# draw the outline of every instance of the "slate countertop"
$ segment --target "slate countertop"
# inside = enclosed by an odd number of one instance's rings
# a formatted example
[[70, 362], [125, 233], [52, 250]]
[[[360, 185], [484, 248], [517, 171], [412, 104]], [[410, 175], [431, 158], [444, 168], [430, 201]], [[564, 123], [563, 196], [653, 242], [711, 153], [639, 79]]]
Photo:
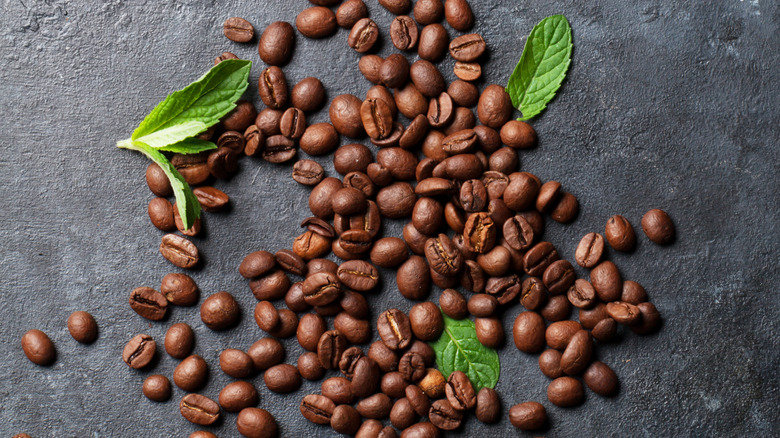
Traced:
[[[510, 307], [503, 316], [510, 343], [500, 351], [502, 375], [497, 387], [505, 407], [532, 399], [546, 404], [551, 424], [546, 436], [778, 436], [779, 430], [780, 321], [777, 304], [780, 191], [780, 113], [776, 104], [780, 95], [780, 6], [768, 1], [675, 2], [598, 0], [586, 2], [472, 1], [478, 26], [492, 50], [484, 67], [487, 83], [505, 83], [534, 24], [550, 14], [563, 13], [572, 24], [575, 49], [568, 78], [547, 111], [533, 122], [541, 140], [537, 149], [521, 153], [521, 167], [545, 180], [556, 179], [579, 199], [582, 213], [572, 226], [549, 223], [545, 236], [570, 260], [581, 235], [602, 230], [608, 217], [620, 212], [636, 226], [640, 244], [632, 254], [609, 253], [625, 277], [642, 283], [665, 320], [661, 332], [644, 338], [627, 333], [620, 342], [597, 348], [598, 358], [614, 368], [622, 382], [619, 396], [606, 399], [589, 392], [582, 407], [561, 410], [546, 401], [547, 379], [539, 372], [536, 357], [518, 352], [511, 343], [511, 325], [521, 306]], [[194, 80], [226, 49], [255, 62], [248, 94], [254, 97], [261, 64], [254, 44], [235, 44], [222, 37], [222, 22], [229, 16], [247, 17], [259, 34], [272, 20], [290, 21], [309, 3], [303, 0], [253, 2], [190, 0], [163, 2], [135, 1], [3, 0], [0, 18], [0, 97], [4, 153], [0, 161], [0, 184], [4, 193], [0, 239], [0, 334], [0, 436], [26, 432], [35, 437], [186, 436], [196, 428], [178, 414], [179, 389], [169, 403], [152, 403], [141, 395], [141, 383], [149, 373], [171, 374], [177, 362], [163, 353], [153, 371], [131, 371], [121, 360], [121, 348], [132, 335], [144, 332], [161, 341], [169, 324], [185, 320], [196, 330], [196, 351], [211, 363], [211, 378], [203, 393], [214, 398], [230, 379], [219, 370], [217, 357], [223, 348], [246, 348], [262, 335], [251, 317], [255, 301], [236, 269], [245, 254], [258, 249], [276, 250], [290, 246], [307, 211], [308, 190], [289, 178], [291, 168], [244, 158], [238, 176], [217, 185], [233, 198], [231, 213], [206, 216], [206, 238], [195, 239], [207, 261], [193, 276], [205, 294], [230, 290], [242, 304], [244, 315], [239, 329], [217, 334], [202, 326], [196, 308], [174, 308], [165, 323], [145, 322], [126, 305], [130, 289], [143, 285], [157, 287], [163, 275], [176, 270], [158, 254], [160, 233], [150, 225], [145, 206], [152, 197], [144, 183], [145, 157], [113, 147], [168, 93]], [[346, 30], [329, 39], [314, 41], [299, 37], [294, 59], [284, 70], [291, 84], [307, 76], [319, 76], [331, 97], [347, 92], [363, 97], [369, 86], [357, 70], [358, 55], [346, 46]], [[276, 416], [282, 436], [326, 436], [333, 431], [304, 421], [296, 408], [303, 394], [319, 390], [319, 383], [306, 382], [296, 395], [271, 394], [257, 376], [262, 406]], [[667, 248], [651, 244], [639, 230], [640, 217], [650, 208], [667, 209], [677, 225], [678, 241]], [[33, 366], [22, 354], [18, 339], [30, 328], [44, 329], [58, 346], [58, 359], [52, 367]], [[100, 326], [100, 337], [94, 345], [78, 345], [67, 333], [66, 319], [75, 309], [91, 311]], [[484, 426], [471, 417], [455, 436], [534, 436], [516, 431], [505, 418], [496, 426]], [[394, 291], [393, 276], [385, 272], [384, 291], [369, 297], [376, 314], [391, 305], [406, 310], [412, 305]], [[386, 32], [392, 15], [370, 0], [371, 15]], [[214, 431], [220, 436], [237, 436], [233, 413]], [[293, 339], [288, 342], [288, 363], [294, 363], [301, 349]], [[401, 235], [399, 222], [387, 225], [384, 235]], [[331, 157], [316, 158], [333, 174]], [[311, 122], [327, 121], [326, 110], [310, 118]], [[451, 81], [451, 60], [441, 67]], [[379, 55], [392, 53], [386, 41]]]

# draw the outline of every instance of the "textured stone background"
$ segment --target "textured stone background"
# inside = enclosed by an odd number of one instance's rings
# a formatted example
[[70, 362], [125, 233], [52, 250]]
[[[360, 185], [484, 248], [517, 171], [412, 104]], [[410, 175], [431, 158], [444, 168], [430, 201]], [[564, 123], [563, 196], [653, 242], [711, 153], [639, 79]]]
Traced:
[[[511, 344], [499, 352], [504, 367], [498, 388], [506, 406], [533, 399], [546, 404], [552, 422], [548, 436], [777, 436], [780, 432], [778, 373], [780, 366], [780, 321], [777, 304], [780, 189], [778, 86], [780, 8], [776, 2], [761, 0], [702, 2], [473, 0], [478, 26], [493, 50], [485, 67], [488, 82], [505, 83], [534, 24], [547, 15], [565, 13], [574, 28], [574, 62], [558, 97], [534, 124], [540, 136], [539, 149], [522, 153], [522, 168], [561, 183], [581, 200], [581, 216], [572, 226], [549, 224], [546, 236], [570, 259], [580, 235], [602, 228], [609, 215], [622, 213], [637, 227], [644, 211], [656, 207], [667, 209], [676, 222], [679, 238], [673, 246], [660, 248], [640, 234], [638, 249], [631, 255], [610, 253], [626, 277], [642, 283], [666, 320], [662, 332], [644, 339], [627, 333], [621, 342], [598, 348], [598, 357], [616, 370], [623, 386], [617, 398], [605, 399], [588, 392], [586, 404], [573, 409], [558, 409], [545, 400], [547, 380], [538, 370], [535, 357], [519, 353]], [[147, 162], [141, 155], [114, 148], [115, 140], [127, 137], [147, 112], [169, 92], [182, 87], [209, 68], [215, 55], [227, 49], [256, 62], [252, 83], [261, 71], [255, 44], [239, 45], [222, 38], [221, 24], [227, 16], [245, 16], [260, 30], [274, 20], [293, 21], [297, 12], [310, 4], [304, 0], [252, 2], [195, 0], [157, 1], [2, 0], [0, 19], [0, 103], [4, 153], [0, 161], [0, 185], [3, 191], [0, 273], [0, 436], [25, 431], [36, 437], [186, 436], [196, 428], [178, 415], [179, 389], [165, 405], [147, 401], [139, 391], [144, 377], [155, 371], [170, 375], [177, 362], [163, 353], [153, 371], [131, 371], [120, 359], [122, 346], [132, 335], [145, 331], [160, 341], [171, 322], [186, 321], [197, 331], [196, 351], [210, 362], [213, 376], [203, 392], [213, 398], [230, 379], [219, 371], [217, 357], [224, 347], [246, 348], [262, 335], [251, 316], [255, 301], [235, 267], [250, 250], [288, 248], [307, 212], [307, 189], [291, 181], [290, 169], [244, 158], [239, 176], [217, 185], [233, 197], [232, 213], [206, 217], [207, 238], [196, 239], [207, 261], [194, 277], [205, 293], [233, 291], [245, 310], [241, 328], [225, 333], [210, 332], [199, 320], [197, 308], [174, 308], [167, 322], [149, 324], [127, 306], [128, 291], [142, 284], [158, 288], [161, 277], [174, 269], [157, 253], [160, 233], [150, 225], [145, 208], [151, 196], [142, 179]], [[293, 62], [284, 69], [291, 83], [313, 74], [323, 80], [331, 97], [345, 92], [363, 96], [369, 85], [357, 71], [358, 55], [346, 46], [346, 30], [321, 42], [299, 39]], [[280, 396], [268, 392], [258, 377], [262, 406], [276, 415], [282, 436], [326, 436], [332, 432], [303, 421], [296, 406], [304, 393], [318, 390], [319, 384], [307, 383], [296, 395]], [[31, 327], [45, 330], [57, 345], [59, 357], [52, 367], [37, 367], [26, 360], [19, 346], [20, 336]], [[64, 321], [72, 311], [84, 309], [96, 315], [101, 334], [95, 345], [81, 346], [70, 338]], [[471, 417], [457, 436], [519, 436], [507, 420], [487, 428]], [[396, 293], [389, 275], [382, 293], [370, 297], [376, 309], [411, 306]], [[370, 0], [371, 16], [386, 30], [392, 16]], [[221, 436], [236, 436], [233, 413], [215, 431]], [[288, 343], [288, 361], [294, 363], [301, 350], [293, 339]], [[520, 308], [517, 304], [503, 315], [508, 330]], [[388, 224], [386, 235], [400, 235], [399, 224]], [[451, 60], [441, 68], [451, 78]], [[385, 43], [380, 54], [389, 55], [391, 44]], [[329, 156], [317, 159], [330, 167]], [[325, 121], [325, 111], [312, 120]]]

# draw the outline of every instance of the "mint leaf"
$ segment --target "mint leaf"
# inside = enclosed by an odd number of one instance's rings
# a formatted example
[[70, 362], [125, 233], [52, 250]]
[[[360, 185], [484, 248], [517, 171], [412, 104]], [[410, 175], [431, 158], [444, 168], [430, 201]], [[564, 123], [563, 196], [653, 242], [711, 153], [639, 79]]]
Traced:
[[477, 338], [474, 323], [469, 319], [455, 320], [443, 315], [445, 324], [443, 333], [437, 341], [430, 344], [436, 353], [436, 363], [438, 368], [446, 378], [453, 372], [458, 370], [466, 373], [477, 392], [484, 387], [494, 388], [498, 381], [500, 370], [500, 362], [496, 351], [481, 344]]
[[199, 79], [181, 90], [171, 94], [153, 109], [134, 132], [131, 138], [134, 141], [139, 141], [155, 148], [166, 146], [196, 135], [215, 124], [235, 107], [235, 103], [244, 93], [248, 85], [248, 77], [252, 61], [242, 60], [225, 60], [215, 66]]
[[567, 20], [563, 15], [554, 15], [544, 19], [534, 27], [527, 40], [521, 57], [509, 80], [506, 90], [509, 94], [515, 107], [522, 112], [522, 117], [518, 120], [527, 120], [537, 115], [545, 109], [547, 104], [555, 95], [565, 77], [571, 61], [572, 42], [571, 29]]
[[179, 142], [158, 148], [156, 150], [184, 154], [196, 154], [208, 150], [216, 149], [217, 145], [212, 142], [198, 139], [199, 138], [189, 138]]
[[176, 200], [178, 209], [185, 229], [189, 229], [199, 216], [201, 211], [199, 202], [182, 176], [160, 151], [140, 142], [124, 141], [117, 144], [118, 147], [137, 151], [145, 155], [161, 167], [171, 183]]

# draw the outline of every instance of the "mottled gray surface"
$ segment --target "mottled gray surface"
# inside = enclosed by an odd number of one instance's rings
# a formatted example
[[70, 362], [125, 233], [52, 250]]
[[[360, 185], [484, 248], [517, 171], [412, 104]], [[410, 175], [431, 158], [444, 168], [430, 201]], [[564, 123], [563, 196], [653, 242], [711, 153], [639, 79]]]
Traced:
[[[539, 2], [506, 0], [473, 2], [479, 26], [493, 50], [485, 67], [489, 81], [504, 84], [533, 25], [548, 14], [565, 13], [574, 28], [574, 62], [558, 97], [535, 123], [541, 147], [521, 155], [523, 169], [560, 182], [580, 199], [581, 215], [572, 226], [549, 225], [546, 236], [569, 259], [581, 235], [602, 228], [609, 215], [622, 213], [637, 227], [644, 211], [656, 207], [665, 208], [675, 220], [680, 238], [671, 247], [655, 247], [642, 234], [634, 254], [611, 254], [626, 278], [642, 282], [666, 321], [660, 334], [642, 338], [626, 333], [622, 342], [597, 349], [599, 358], [617, 370], [622, 386], [619, 396], [607, 400], [588, 392], [586, 404], [573, 409], [558, 409], [545, 400], [547, 380], [538, 370], [536, 357], [520, 353], [510, 344], [499, 352], [504, 366], [498, 388], [506, 406], [533, 399], [546, 404], [551, 420], [550, 436], [777, 436], [780, 432], [778, 372], [780, 365], [780, 321], [777, 310], [777, 242], [780, 237], [778, 63], [780, 10], [776, 2], [761, 0], [702, 2], [621, 1], [617, 0]], [[172, 321], [190, 322], [197, 335], [196, 351], [211, 363], [212, 378], [203, 392], [213, 398], [230, 379], [217, 368], [218, 353], [226, 347], [245, 348], [262, 335], [250, 315], [255, 301], [235, 267], [252, 250], [288, 248], [307, 212], [307, 189], [292, 181], [286, 168], [245, 158], [239, 176], [217, 185], [233, 197], [232, 213], [206, 216], [207, 238], [195, 239], [206, 257], [205, 267], [193, 275], [205, 293], [231, 290], [242, 304], [245, 316], [238, 330], [214, 334], [200, 322], [196, 308], [174, 308], [167, 322], [149, 324], [127, 306], [128, 291], [140, 285], [158, 287], [162, 275], [175, 270], [157, 252], [161, 233], [151, 226], [145, 212], [151, 196], [142, 179], [147, 162], [141, 155], [114, 148], [161, 98], [199, 76], [224, 49], [256, 61], [252, 83], [261, 71], [255, 44], [238, 45], [222, 38], [221, 22], [232, 15], [247, 17], [260, 31], [273, 20], [293, 21], [306, 0], [254, 2], [192, 0], [132, 1], [3, 0], [0, 16], [0, 98], [4, 152], [0, 162], [0, 183], [5, 197], [0, 234], [0, 331], [0, 436], [24, 431], [36, 437], [186, 436], [196, 428], [178, 415], [179, 389], [170, 403], [156, 404], [142, 397], [141, 381], [154, 371], [170, 375], [177, 362], [163, 353], [153, 371], [132, 371], [119, 359], [123, 345], [133, 335], [144, 331], [160, 341]], [[356, 69], [358, 55], [346, 46], [346, 30], [319, 42], [300, 38], [293, 62], [284, 69], [292, 84], [309, 75], [321, 77], [331, 96], [347, 92], [362, 97], [369, 86]], [[258, 376], [262, 406], [277, 417], [282, 436], [325, 436], [332, 432], [302, 420], [296, 407], [305, 391], [318, 391], [318, 384], [308, 382], [296, 395], [280, 396], [269, 393]], [[20, 336], [31, 327], [45, 330], [58, 346], [58, 361], [49, 368], [27, 362], [19, 346]], [[68, 334], [65, 321], [74, 310], [87, 310], [96, 316], [102, 333], [94, 346], [78, 345]], [[459, 436], [517, 436], [508, 420], [487, 428], [470, 417]], [[386, 276], [385, 291], [370, 298], [377, 310], [392, 305], [407, 310], [411, 305], [393, 290], [393, 276]], [[237, 436], [233, 413], [215, 430], [219, 436]], [[371, 14], [385, 30], [391, 16], [370, 0]], [[288, 345], [288, 362], [294, 362], [301, 349], [293, 339]], [[503, 317], [508, 330], [520, 308], [516, 304]], [[391, 224], [384, 233], [399, 236], [399, 224]], [[451, 60], [442, 69], [451, 78]], [[328, 156], [316, 160], [331, 167]], [[385, 42], [381, 55], [392, 53]], [[312, 120], [325, 121], [325, 111]]]

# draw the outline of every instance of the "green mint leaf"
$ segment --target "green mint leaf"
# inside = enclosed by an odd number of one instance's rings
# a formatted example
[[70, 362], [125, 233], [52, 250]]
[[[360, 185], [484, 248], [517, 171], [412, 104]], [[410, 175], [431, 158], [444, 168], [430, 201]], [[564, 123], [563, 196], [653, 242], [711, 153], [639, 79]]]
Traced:
[[484, 387], [494, 388], [498, 381], [500, 370], [500, 362], [496, 351], [481, 344], [477, 338], [474, 323], [469, 319], [455, 320], [444, 315], [444, 330], [440, 338], [435, 342], [430, 344], [435, 351], [437, 367], [445, 377], [449, 377], [452, 372], [458, 370], [466, 373], [477, 392]]
[[521, 57], [509, 80], [506, 90], [509, 94], [515, 107], [522, 112], [522, 117], [518, 120], [527, 120], [539, 114], [545, 109], [547, 104], [555, 95], [565, 77], [571, 61], [572, 41], [570, 25], [563, 15], [554, 15], [544, 19], [534, 27], [527, 40]]
[[145, 144], [137, 141], [124, 140], [117, 143], [117, 147], [133, 150], [143, 153], [154, 162], [160, 166], [168, 178], [173, 189], [178, 209], [185, 229], [190, 229], [196, 218], [200, 217], [201, 208], [199, 202], [182, 176], [160, 151]]
[[189, 138], [179, 142], [158, 148], [157, 150], [170, 152], [184, 154], [195, 154], [209, 150], [216, 149], [217, 145], [209, 141], [202, 140], [197, 138]]
[[251, 67], [251, 61], [243, 60], [225, 60], [215, 66], [199, 79], [181, 90], [171, 94], [153, 109], [134, 132], [131, 138], [134, 141], [140, 141], [152, 147], [157, 148], [178, 142], [198, 134], [216, 123], [236, 106], [234, 102], [241, 97], [248, 86], [248, 77]]

